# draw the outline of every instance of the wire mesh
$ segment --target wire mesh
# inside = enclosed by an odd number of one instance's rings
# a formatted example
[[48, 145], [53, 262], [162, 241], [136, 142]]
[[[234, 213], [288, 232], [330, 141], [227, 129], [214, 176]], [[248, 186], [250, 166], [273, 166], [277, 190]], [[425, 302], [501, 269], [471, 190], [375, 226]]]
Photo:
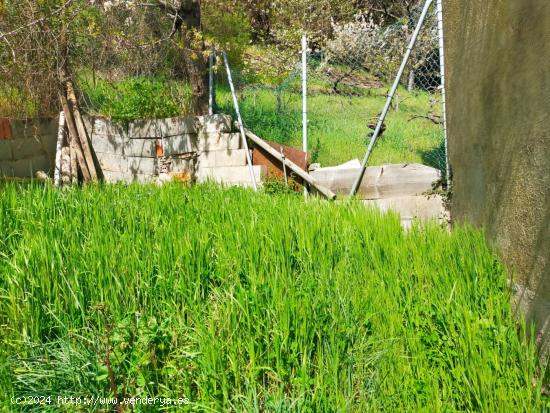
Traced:
[[[313, 47], [308, 52], [308, 115], [310, 161], [325, 166], [332, 166], [363, 158], [377, 120], [386, 100], [390, 85], [394, 79], [420, 15], [422, 3], [408, 17], [389, 25], [378, 22], [363, 14], [350, 23], [334, 26], [332, 39], [323, 47]], [[436, 7], [434, 3], [425, 22], [384, 126], [383, 133], [374, 150], [369, 165], [405, 163], [421, 163], [437, 168], [444, 174], [446, 166], [442, 113], [441, 82]], [[297, 53], [287, 73], [278, 83], [269, 85], [237, 75], [244, 122], [263, 138], [291, 145], [300, 148], [302, 144], [301, 58]], [[222, 105], [223, 110], [231, 110], [227, 106]]]

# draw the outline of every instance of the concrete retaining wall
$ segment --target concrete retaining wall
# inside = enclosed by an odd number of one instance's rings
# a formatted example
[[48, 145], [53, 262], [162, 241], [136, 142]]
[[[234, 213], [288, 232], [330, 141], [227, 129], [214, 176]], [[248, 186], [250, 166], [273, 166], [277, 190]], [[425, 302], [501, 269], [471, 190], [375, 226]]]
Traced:
[[[240, 134], [232, 132], [232, 120], [227, 114], [197, 117], [179, 117], [167, 119], [134, 121], [126, 125], [117, 123], [107, 119], [87, 117], [85, 123], [97, 161], [98, 169], [107, 182], [153, 182], [163, 175], [172, 175], [185, 176], [187, 180], [193, 180], [209, 174], [199, 174], [198, 168], [212, 168], [233, 167], [232, 172], [241, 173], [240, 167], [246, 166], [246, 154], [241, 148]], [[33, 177], [36, 172], [40, 170], [52, 175], [55, 165], [55, 153], [58, 128], [58, 119], [40, 119], [24, 121], [1, 120], [0, 135], [0, 176], [24, 178]]]
[[466, 221], [485, 228], [487, 235], [508, 265], [515, 283], [519, 284], [517, 298], [527, 315], [527, 319], [534, 322], [539, 333], [539, 344], [550, 348], [550, 80], [550, 0], [474, 0], [452, 1], [444, 1], [448, 62], [449, 150], [454, 173], [454, 190], [452, 214], [457, 221]]
[[55, 161], [55, 154], [58, 124], [57, 119], [11, 120], [4, 120], [0, 120], [3, 125], [0, 137], [0, 176], [27, 178], [34, 176], [35, 172], [40, 170], [49, 173], [53, 172]]
[[[183, 117], [167, 119], [138, 121], [125, 125], [120, 125], [105, 119], [87, 119], [87, 128], [90, 133], [92, 144], [103, 176], [107, 182], [155, 182], [159, 180], [174, 178], [186, 181], [205, 181], [209, 180], [229, 185], [241, 185], [246, 186], [250, 184], [250, 178], [245, 150], [241, 148], [241, 135], [232, 131], [232, 119], [229, 115], [217, 114], [212, 116], [190, 117]], [[266, 169], [260, 165], [254, 168], [257, 182], [261, 181]]]
[[[161, 172], [167, 173], [191, 170], [193, 165], [192, 161], [193, 143], [197, 138], [200, 126], [198, 119], [193, 117], [180, 117], [168, 119], [136, 121], [127, 125], [119, 124], [103, 118], [90, 118], [86, 120], [88, 133], [99, 164], [99, 169], [107, 182], [153, 182], [158, 178]], [[173, 157], [176, 162], [172, 162]]]
[[[368, 167], [356, 197], [362, 200], [365, 205], [379, 209], [384, 212], [391, 210], [400, 214], [403, 227], [410, 228], [414, 220], [426, 221], [433, 220], [444, 224], [448, 223], [449, 217], [442, 197], [434, 194], [428, 195], [433, 192], [433, 185], [441, 179], [441, 175], [438, 170], [424, 165], [416, 164], [396, 164]], [[355, 180], [360, 172], [360, 164], [358, 159], [336, 167], [322, 168], [312, 171], [311, 176], [319, 183], [339, 195], [347, 197]]]

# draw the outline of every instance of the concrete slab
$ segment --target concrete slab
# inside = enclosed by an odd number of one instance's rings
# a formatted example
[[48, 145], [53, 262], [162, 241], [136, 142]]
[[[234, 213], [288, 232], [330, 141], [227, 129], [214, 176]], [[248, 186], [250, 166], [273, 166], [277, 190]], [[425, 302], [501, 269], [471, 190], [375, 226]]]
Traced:
[[11, 165], [11, 161], [3, 161], [5, 162], [0, 162], [0, 176], [3, 177], [13, 177], [13, 169]]
[[30, 178], [34, 176], [34, 172], [36, 172], [33, 167], [32, 159], [22, 159], [20, 160], [4, 162], [0, 164], [1, 172], [3, 176], [11, 177], [26, 178]]
[[129, 139], [124, 142], [124, 155], [128, 156], [137, 157], [152, 158], [156, 158], [156, 151], [157, 145], [161, 145], [161, 139]]
[[131, 178], [131, 175], [127, 172], [126, 172], [125, 172], [103, 171], [103, 175], [106, 182], [110, 183], [125, 182], [129, 182]]
[[128, 136], [127, 129], [125, 125], [114, 122], [109, 119], [103, 118], [88, 118], [85, 122], [88, 132], [90, 132], [89, 125], [92, 122], [92, 129], [91, 127], [92, 134], [97, 135], [108, 136], [115, 140], [125, 140]]
[[164, 153], [164, 156], [170, 156], [193, 152], [194, 150], [193, 142], [197, 139], [196, 134], [186, 134], [182, 135], [167, 137], [162, 139], [162, 145]]
[[398, 212], [403, 220], [421, 219], [419, 220], [442, 219], [446, 218], [446, 212], [444, 206], [444, 202], [441, 196], [437, 195], [429, 196], [406, 196], [382, 199], [361, 201], [366, 205], [375, 207], [379, 209], [383, 212], [392, 211]]
[[188, 134], [192, 134], [198, 131], [199, 122], [197, 118], [193, 117], [178, 117], [174, 118], [153, 120], [145, 120], [130, 122], [128, 129], [128, 135], [131, 139], [150, 138], [158, 138]]
[[41, 135], [41, 137], [42, 147], [47, 154], [50, 159], [53, 160], [55, 159], [55, 155], [57, 143], [57, 133], [56, 135], [48, 134], [44, 134], [46, 135]]
[[0, 140], [0, 161], [9, 161], [13, 159], [12, 149], [11, 144], [11, 140]]
[[28, 139], [37, 138], [43, 135], [57, 135], [58, 125], [58, 117], [54, 118], [44, 118], [20, 120], [12, 120], [10, 123], [12, 134], [12, 139], [16, 140], [21, 139]]
[[[197, 178], [199, 182], [211, 181], [231, 185], [233, 184], [238, 185], [242, 185], [246, 183], [251, 184], [251, 181], [248, 166], [235, 166], [231, 167], [200, 168], [197, 174]], [[252, 167], [258, 184], [265, 175], [266, 170], [264, 166], [256, 165]]]
[[171, 172], [188, 172], [194, 175], [198, 168], [198, 163], [196, 159], [190, 158], [192, 159], [188, 159], [170, 158], [171, 166]]
[[42, 171], [46, 173], [47, 174], [53, 173], [54, 165], [50, 160], [48, 156], [47, 155], [43, 155], [31, 159], [33, 173], [33, 177], [37, 171]]
[[126, 157], [128, 164], [128, 170], [133, 176], [144, 175], [158, 175], [158, 163], [156, 158], [132, 157]]
[[236, 150], [232, 150], [212, 151], [204, 152], [200, 153], [198, 160], [200, 168], [211, 167], [241, 166], [247, 165], [246, 149], [238, 149]]
[[[395, 165], [388, 165], [368, 167], [357, 195], [360, 199], [377, 199], [421, 195], [432, 190], [432, 184], [440, 179], [440, 170], [419, 164], [397, 164]], [[310, 173], [313, 178], [320, 184], [330, 189], [338, 195], [348, 195], [355, 180], [360, 172], [360, 168], [320, 168]]]
[[125, 154], [125, 145], [126, 143], [122, 136], [114, 135], [102, 135], [92, 134], [91, 141], [93, 149], [96, 153], [107, 153], [121, 156]]
[[106, 171], [104, 174], [104, 178], [107, 183], [154, 183], [159, 178], [155, 175], [148, 175], [136, 173], [126, 172], [117, 172]]
[[156, 183], [158, 179], [158, 175], [149, 174], [145, 174], [130, 172], [129, 175], [130, 177], [129, 182], [140, 183], [145, 184], [152, 183]]
[[215, 132], [232, 132], [232, 120], [231, 116], [223, 114], [215, 114], [213, 115], [199, 116], [197, 118], [203, 131], [208, 133]]
[[128, 162], [126, 157], [122, 155], [118, 155], [106, 153], [96, 153], [99, 165], [103, 173], [108, 172], [117, 172], [126, 173], [128, 170]]
[[208, 132], [201, 132], [193, 143], [193, 149], [196, 151], [201, 151], [230, 150], [241, 149], [241, 137], [239, 133], [230, 133]]
[[12, 145], [12, 151], [14, 160], [24, 159], [28, 159], [37, 156], [47, 154], [43, 148], [42, 142], [39, 136], [35, 138], [16, 139], [11, 141]]
[[354, 169], [361, 168], [361, 164], [359, 160], [358, 159], [354, 159], [352, 160], [336, 166], [318, 168], [315, 170], [332, 171], [333, 171], [345, 169]]

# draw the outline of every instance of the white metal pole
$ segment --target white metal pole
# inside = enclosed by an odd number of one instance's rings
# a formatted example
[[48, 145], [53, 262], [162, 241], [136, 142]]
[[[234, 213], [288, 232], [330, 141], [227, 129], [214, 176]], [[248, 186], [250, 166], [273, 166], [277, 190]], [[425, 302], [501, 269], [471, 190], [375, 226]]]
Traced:
[[440, 67], [441, 77], [442, 112], [444, 136], [445, 152], [446, 172], [447, 190], [451, 190], [451, 171], [448, 148], [448, 136], [446, 102], [446, 88], [445, 65], [444, 40], [443, 11], [442, 0], [437, 0], [437, 14], [439, 41]]
[[433, 0], [426, 0], [423, 10], [404, 57], [401, 65], [393, 85], [388, 96], [385, 106], [381, 114], [376, 127], [365, 156], [363, 160], [361, 169], [359, 174], [351, 189], [350, 196], [351, 198], [357, 193], [362, 181], [366, 170], [367, 164], [383, 126], [386, 117], [390, 109], [393, 98], [398, 88], [399, 84], [419, 35], [421, 29], [426, 18], [429, 8], [433, 2]]
[[65, 116], [64, 111], [61, 111], [59, 115], [58, 134], [56, 146], [55, 164], [54, 177], [54, 183], [56, 187], [59, 187], [61, 183], [61, 173], [62, 153], [63, 143], [65, 136]]
[[308, 124], [307, 101], [307, 38], [305, 34], [302, 38], [302, 83], [303, 105], [303, 141], [303, 151], [307, 153], [308, 151]]
[[239, 127], [244, 148], [245, 148], [248, 167], [253, 188], [256, 192], [258, 190], [250, 153], [242, 119], [240, 112], [239, 107], [238, 101], [234, 86], [226, 52], [222, 51], [226, 69], [229, 83], [233, 99], [233, 101], [238, 120]]
[[[303, 150], [305, 153], [306, 161], [307, 165], [308, 141], [308, 119], [307, 96], [307, 54], [308, 50], [307, 45], [307, 36], [304, 34], [302, 38], [302, 104], [302, 112], [303, 134]], [[307, 188], [304, 184], [304, 196], [307, 197]]]

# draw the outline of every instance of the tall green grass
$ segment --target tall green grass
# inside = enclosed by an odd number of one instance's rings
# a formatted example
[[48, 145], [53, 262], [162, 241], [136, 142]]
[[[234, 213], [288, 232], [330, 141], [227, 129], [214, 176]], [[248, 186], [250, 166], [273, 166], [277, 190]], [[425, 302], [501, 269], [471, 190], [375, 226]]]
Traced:
[[[505, 272], [486, 246], [482, 233], [459, 227], [452, 234], [434, 225], [403, 232], [398, 218], [348, 203], [304, 202], [300, 197], [260, 195], [244, 190], [209, 187], [96, 186], [59, 191], [47, 187], [6, 184], [0, 190], [0, 411], [80, 411], [73, 407], [45, 406], [24, 408], [10, 404], [13, 395], [97, 395], [187, 397], [191, 403], [176, 411], [371, 412], [471, 411], [494, 412], [540, 411], [542, 407], [535, 349], [524, 341], [525, 332], [513, 322]], [[134, 411], [160, 411], [160, 407], [137, 406]], [[113, 411], [88, 406], [82, 411]]]

